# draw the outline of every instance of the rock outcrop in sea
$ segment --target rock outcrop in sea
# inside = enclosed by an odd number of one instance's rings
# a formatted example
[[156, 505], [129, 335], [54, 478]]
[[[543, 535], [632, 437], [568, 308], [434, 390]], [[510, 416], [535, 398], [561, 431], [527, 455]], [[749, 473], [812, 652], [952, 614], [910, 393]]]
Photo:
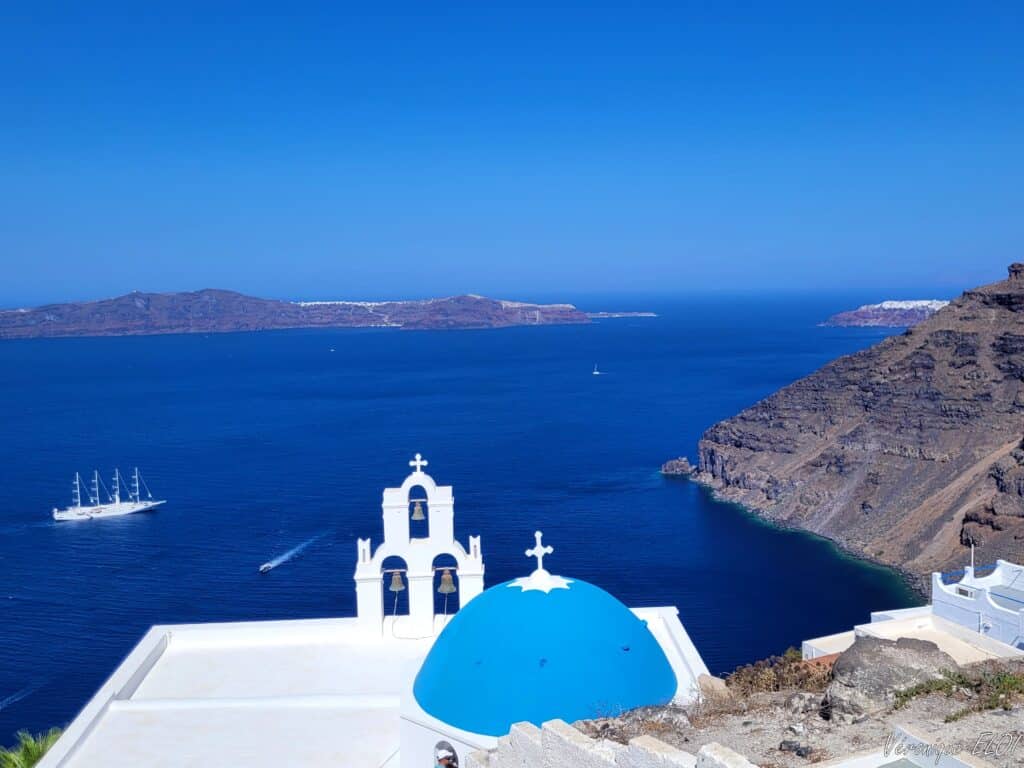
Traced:
[[669, 460], [664, 463], [661, 468], [661, 474], [670, 477], [688, 477], [692, 475], [695, 470], [687, 457], [680, 457], [678, 458]]
[[1024, 544], [1024, 264], [1012, 264], [1006, 281], [970, 290], [925, 321], [866, 350], [838, 359], [706, 431], [699, 443], [699, 463], [694, 478], [712, 487], [721, 498], [742, 504], [769, 519], [829, 537], [856, 554], [918, 575], [964, 565], [971, 542], [979, 546], [979, 563], [1005, 558], [1021, 562]]

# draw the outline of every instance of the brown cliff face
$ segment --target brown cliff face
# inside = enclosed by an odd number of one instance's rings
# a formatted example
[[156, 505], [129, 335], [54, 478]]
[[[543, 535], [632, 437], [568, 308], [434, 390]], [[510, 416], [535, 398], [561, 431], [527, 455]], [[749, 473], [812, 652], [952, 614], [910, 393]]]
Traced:
[[856, 554], [918, 574], [964, 564], [971, 540], [977, 545], [979, 562], [991, 562], [1000, 557], [1022, 562], [1024, 547], [1024, 264], [1013, 264], [1005, 281], [969, 291], [918, 326], [861, 352], [838, 359], [731, 418], [710, 427], [700, 441], [697, 479], [713, 487], [722, 498], [742, 503], [773, 520], [828, 536]]
[[230, 291], [209, 289], [183, 293], [134, 293], [106, 300], [48, 305], [31, 309], [0, 311], [0, 338], [146, 335], [172, 333], [204, 333], [316, 327], [368, 327], [383, 326], [410, 329], [446, 329], [489, 328], [526, 325], [589, 323], [588, 316], [570, 304], [539, 305], [495, 300], [477, 296], [465, 296], [419, 301], [367, 302], [316, 302], [298, 303], [257, 298]]

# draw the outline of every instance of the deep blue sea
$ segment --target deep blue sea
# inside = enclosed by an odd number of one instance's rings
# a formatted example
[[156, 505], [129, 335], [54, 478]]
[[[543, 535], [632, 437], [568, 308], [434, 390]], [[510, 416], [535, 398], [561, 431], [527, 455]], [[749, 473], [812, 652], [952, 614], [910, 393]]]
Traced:
[[[866, 621], [870, 610], [911, 605], [916, 599], [891, 572], [847, 558], [824, 540], [767, 526], [735, 506], [715, 502], [698, 486], [658, 475], [662, 460], [694, 451], [702, 430], [837, 356], [868, 346], [884, 336], [882, 330], [817, 328], [818, 320], [850, 305], [837, 300], [700, 299], [660, 302], [606, 299], [579, 303], [591, 309], [653, 309], [659, 318], [607, 320], [587, 326], [444, 332], [404, 332], [385, 329], [0, 342], [0, 744], [18, 729], [66, 724], [152, 623], [346, 616], [354, 613], [353, 575], [357, 535], [380, 539], [380, 490], [404, 480], [412, 454], [422, 451], [437, 482], [455, 485], [457, 534], [481, 534], [490, 585], [530, 572], [524, 553], [538, 527], [556, 551], [544, 562], [552, 571], [592, 581], [631, 605], [674, 605], [712, 671], [719, 673], [813, 637]], [[54, 523], [49, 509], [69, 504], [72, 472], [128, 470], [138, 464], [156, 496], [170, 500], [159, 512], [84, 523]], [[318, 535], [300, 554], [264, 576], [257, 566]], [[590, 375], [596, 362], [606, 375]]]

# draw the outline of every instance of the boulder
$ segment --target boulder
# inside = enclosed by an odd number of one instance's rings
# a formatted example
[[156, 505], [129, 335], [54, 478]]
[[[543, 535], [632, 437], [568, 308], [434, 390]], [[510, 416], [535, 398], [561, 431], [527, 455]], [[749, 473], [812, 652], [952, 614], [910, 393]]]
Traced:
[[810, 746], [802, 744], [798, 741], [794, 740], [783, 740], [779, 745], [778, 749], [782, 752], [790, 752], [795, 754], [800, 757], [807, 758], [814, 752]]
[[810, 693], [798, 692], [789, 696], [785, 702], [785, 707], [788, 712], [794, 715], [802, 715], [819, 711], [821, 702], [820, 696]]
[[933, 642], [910, 638], [889, 640], [872, 637], [858, 637], [853, 645], [838, 657], [832, 671], [833, 679], [826, 692], [822, 711], [833, 720], [848, 722], [884, 711], [895, 703], [897, 693], [933, 679], [941, 679], [944, 673], [957, 669], [957, 663]]
[[728, 688], [724, 680], [720, 678], [706, 674], [701, 674], [697, 680], [701, 696], [705, 699], [713, 701], [720, 701], [732, 698], [732, 693]]

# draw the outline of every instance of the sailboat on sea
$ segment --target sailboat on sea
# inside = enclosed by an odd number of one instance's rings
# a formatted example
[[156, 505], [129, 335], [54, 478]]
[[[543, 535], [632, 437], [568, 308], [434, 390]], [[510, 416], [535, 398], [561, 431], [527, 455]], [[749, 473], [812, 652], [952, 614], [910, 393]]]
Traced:
[[602, 373], [598, 368], [597, 364], [595, 362], [594, 368], [592, 374], [593, 375], [595, 376], [602, 375]]
[[[58, 521], [81, 520], [119, 516], [148, 511], [164, 504], [166, 500], [155, 500], [136, 466], [132, 473], [127, 500], [121, 499], [121, 487], [123, 478], [116, 468], [112, 480], [112, 492], [108, 491], [100, 479], [99, 472], [94, 469], [87, 506], [82, 504], [82, 481], [78, 472], [75, 473], [72, 489], [72, 505], [64, 509], [54, 508], [52, 512], [53, 518]], [[105, 503], [100, 503], [100, 494], [101, 486], [109, 500]], [[141, 492], [142, 487], [146, 489], [146, 498], [142, 499]]]

